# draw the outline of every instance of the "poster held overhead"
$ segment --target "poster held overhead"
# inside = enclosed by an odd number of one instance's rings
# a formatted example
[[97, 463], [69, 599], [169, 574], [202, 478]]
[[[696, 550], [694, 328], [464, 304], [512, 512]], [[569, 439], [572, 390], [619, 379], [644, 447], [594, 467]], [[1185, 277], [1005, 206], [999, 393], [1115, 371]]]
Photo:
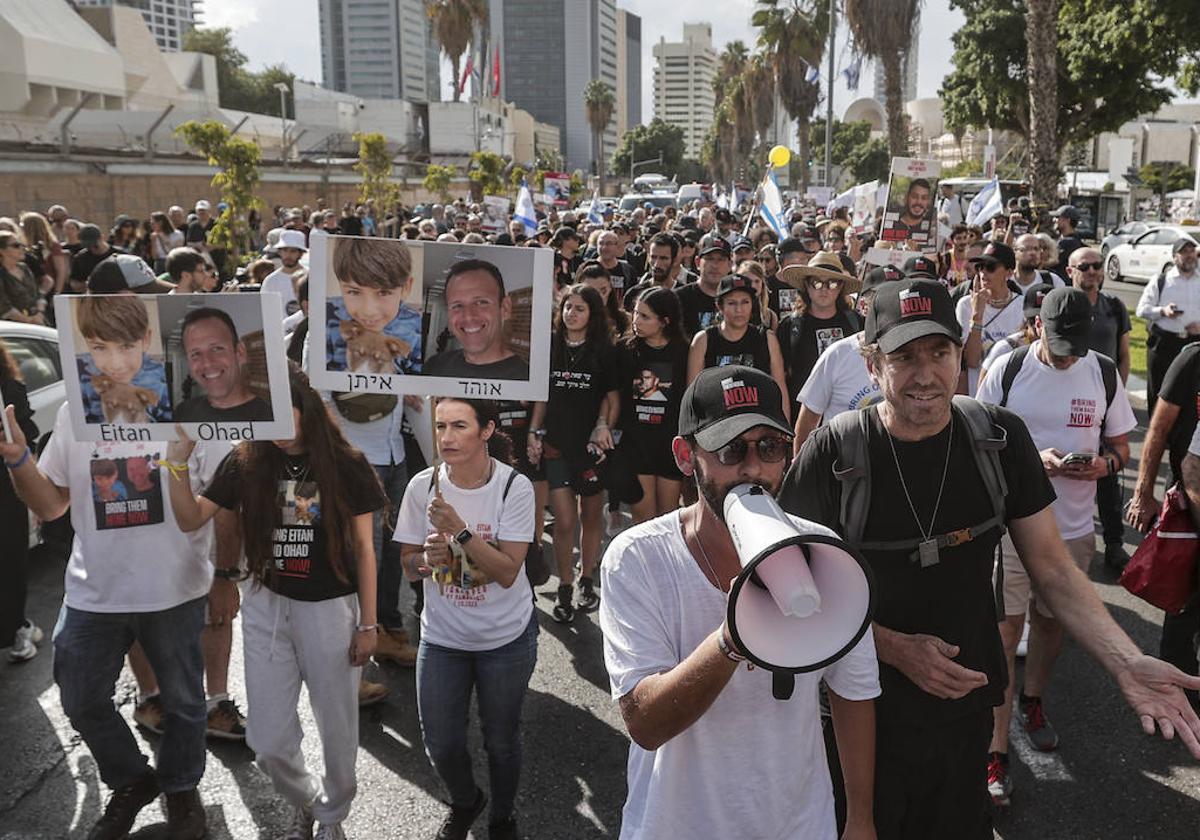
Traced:
[[887, 196], [879, 232], [879, 239], [892, 242], [909, 242], [924, 251], [935, 251], [937, 246], [936, 209], [934, 200], [940, 174], [940, 161], [909, 158], [893, 158]]
[[481, 226], [482, 230], [488, 233], [499, 233], [507, 231], [508, 218], [511, 201], [507, 196], [483, 196]]

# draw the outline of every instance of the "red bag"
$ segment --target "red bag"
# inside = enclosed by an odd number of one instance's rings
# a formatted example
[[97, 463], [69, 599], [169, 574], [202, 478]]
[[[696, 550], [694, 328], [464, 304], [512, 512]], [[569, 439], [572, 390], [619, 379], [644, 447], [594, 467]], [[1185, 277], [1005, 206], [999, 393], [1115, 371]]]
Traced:
[[1200, 539], [1189, 511], [1188, 498], [1180, 485], [1176, 484], [1168, 489], [1157, 521], [1135, 552], [1121, 575], [1120, 584], [1132, 594], [1169, 613], [1177, 613], [1187, 605], [1198, 589], [1197, 557], [1200, 553]]

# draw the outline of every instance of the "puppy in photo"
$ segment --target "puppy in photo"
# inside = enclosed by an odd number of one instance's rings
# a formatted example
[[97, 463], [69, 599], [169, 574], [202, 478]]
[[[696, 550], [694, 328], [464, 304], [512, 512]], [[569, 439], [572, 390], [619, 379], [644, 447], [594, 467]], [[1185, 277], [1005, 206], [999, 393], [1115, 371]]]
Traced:
[[408, 357], [411, 352], [411, 346], [405, 341], [380, 333], [370, 332], [354, 321], [341, 321], [339, 329], [345, 341], [346, 351], [346, 365], [348, 370], [355, 373], [395, 373], [397, 362]]
[[149, 389], [118, 382], [110, 376], [102, 374], [92, 378], [91, 385], [100, 398], [105, 422], [119, 424], [143, 424], [149, 422], [147, 411], [158, 402], [158, 394]]
[[421, 313], [404, 302], [413, 285], [411, 252], [401, 241], [385, 239], [338, 238], [333, 241], [332, 270], [337, 279], [340, 296], [327, 300], [327, 369], [342, 371], [399, 374], [421, 373]]

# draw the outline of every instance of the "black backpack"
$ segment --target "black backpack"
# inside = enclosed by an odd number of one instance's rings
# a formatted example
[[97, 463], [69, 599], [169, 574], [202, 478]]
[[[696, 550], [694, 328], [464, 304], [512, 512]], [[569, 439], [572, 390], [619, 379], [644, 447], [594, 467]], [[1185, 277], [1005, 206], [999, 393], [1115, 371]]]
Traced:
[[[1014, 350], [1005, 361], [1005, 365], [1001, 381], [1001, 387], [1002, 393], [999, 405], [1005, 407], [1012, 386], [1023, 365], [1024, 361], [1030, 350], [1030, 345], [1025, 345]], [[1115, 362], [1103, 354], [1095, 353], [1100, 366], [1105, 392], [1104, 414], [1102, 418], [1102, 431], [1108, 407], [1116, 395], [1118, 371]]]

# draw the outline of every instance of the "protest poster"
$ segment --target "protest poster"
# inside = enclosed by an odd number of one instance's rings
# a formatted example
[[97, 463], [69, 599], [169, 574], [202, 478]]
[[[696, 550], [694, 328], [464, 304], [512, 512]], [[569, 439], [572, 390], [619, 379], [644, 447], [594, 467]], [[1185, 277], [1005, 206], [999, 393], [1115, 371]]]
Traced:
[[851, 223], [855, 233], [861, 233], [874, 223], [876, 211], [876, 204], [879, 185], [877, 179], [866, 183], [855, 186], [853, 192], [853, 202], [851, 206]]
[[908, 158], [893, 158], [886, 201], [879, 232], [880, 240], [892, 242], [909, 242], [924, 251], [936, 251], [937, 235], [934, 219], [936, 211], [934, 199], [940, 173], [940, 163], [936, 161]]
[[282, 333], [282, 306], [277, 293], [253, 294], [91, 295], [59, 295], [54, 300], [61, 360], [73, 430], [77, 440], [113, 442], [162, 441], [177, 439], [176, 423], [194, 440], [285, 440], [295, 435]]
[[889, 248], [873, 247], [867, 249], [864, 255], [864, 262], [871, 266], [885, 266], [889, 265], [902, 268], [907, 260], [920, 252]]
[[481, 229], [488, 233], [498, 233], [507, 231], [511, 200], [504, 196], [484, 196], [481, 208], [482, 212]]
[[570, 203], [570, 174], [561, 172], [545, 172], [543, 182], [543, 191], [553, 203], [555, 207], [562, 208], [568, 207]]
[[309, 374], [315, 386], [341, 394], [425, 395], [502, 399], [545, 400], [548, 394], [550, 323], [553, 291], [552, 252], [544, 249], [337, 236], [315, 240], [310, 256], [310, 337]]
[[829, 186], [809, 186], [805, 194], [805, 198], [815, 203], [820, 207], [825, 207], [834, 197], [834, 188]]

